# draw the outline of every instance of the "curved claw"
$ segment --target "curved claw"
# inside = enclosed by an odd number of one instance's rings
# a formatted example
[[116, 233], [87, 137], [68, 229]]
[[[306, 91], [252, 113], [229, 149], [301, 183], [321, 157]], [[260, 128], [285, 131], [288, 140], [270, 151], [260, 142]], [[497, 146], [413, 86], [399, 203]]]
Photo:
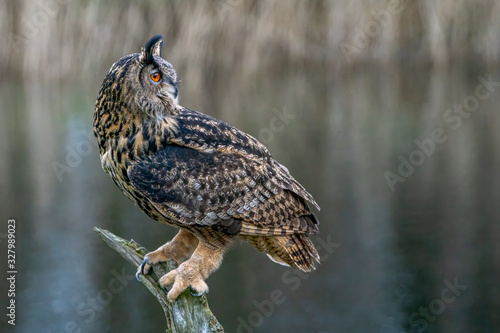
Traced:
[[192, 295], [196, 297], [202, 296], [203, 294], [203, 292], [193, 292], [196, 291], [192, 288], [190, 288], [190, 291], [191, 295]]
[[137, 271], [135, 275], [136, 279], [140, 282], [139, 276], [140, 274], [145, 275], [144, 269], [146, 264], [149, 264], [149, 257], [147, 256], [145, 256], [143, 261], [141, 265], [139, 270]]
[[149, 256], [145, 256], [143, 261], [141, 265], [140, 273], [144, 275], [145, 274], [144, 272], [144, 268], [146, 264], [149, 264]]

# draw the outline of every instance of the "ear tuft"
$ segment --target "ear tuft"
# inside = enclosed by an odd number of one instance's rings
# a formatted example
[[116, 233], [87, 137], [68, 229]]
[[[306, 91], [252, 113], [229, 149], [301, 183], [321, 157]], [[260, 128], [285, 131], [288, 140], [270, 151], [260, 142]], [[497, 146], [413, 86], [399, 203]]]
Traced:
[[163, 45], [163, 35], [159, 34], [154, 36], [146, 43], [146, 44], [141, 53], [141, 60], [142, 60], [147, 63], [154, 63], [154, 59], [153, 57], [154, 55], [159, 56], [161, 56], [161, 49]]

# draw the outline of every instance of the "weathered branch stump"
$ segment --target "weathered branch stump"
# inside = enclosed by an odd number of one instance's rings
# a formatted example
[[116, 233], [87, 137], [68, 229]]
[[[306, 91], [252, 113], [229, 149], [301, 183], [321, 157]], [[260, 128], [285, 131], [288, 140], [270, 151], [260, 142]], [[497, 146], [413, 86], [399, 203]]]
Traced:
[[[172, 259], [170, 262], [156, 264], [152, 266], [152, 272], [146, 276], [139, 275], [140, 280], [157, 299], [162, 307], [164, 312], [167, 324], [167, 333], [189, 333], [187, 332], [220, 333], [225, 331], [211, 311], [209, 307], [206, 295], [198, 296], [192, 295], [190, 288], [184, 291], [178, 298], [175, 303], [171, 303], [167, 298], [167, 294], [161, 287], [158, 282], [159, 278], [171, 270], [176, 268], [177, 264]], [[144, 257], [149, 251], [133, 240], [128, 241], [119, 237], [108, 231], [94, 226], [93, 230], [113, 249], [136, 268], [143, 262]]]

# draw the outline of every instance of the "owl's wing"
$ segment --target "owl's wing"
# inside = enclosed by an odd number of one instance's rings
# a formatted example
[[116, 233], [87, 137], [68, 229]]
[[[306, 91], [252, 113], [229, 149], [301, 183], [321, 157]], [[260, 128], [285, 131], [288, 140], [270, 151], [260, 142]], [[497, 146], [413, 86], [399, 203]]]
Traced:
[[275, 177], [275, 171], [265, 165], [237, 155], [218, 152], [206, 153], [189, 148], [171, 144], [141, 162], [130, 167], [128, 175], [132, 185], [144, 195], [164, 215], [183, 223], [204, 226], [216, 226], [229, 233], [239, 233], [257, 235], [285, 234], [299, 232], [317, 233], [317, 221], [311, 213], [304, 200], [292, 192], [284, 189], [285, 185]]
[[182, 112], [176, 117], [178, 132], [176, 136], [170, 139], [172, 142], [180, 146], [187, 147], [203, 152], [213, 152], [215, 151], [244, 157], [249, 160], [260, 163], [268, 168], [272, 175], [282, 183], [284, 189], [294, 192], [298, 196], [303, 198], [315, 206], [319, 210], [320, 208], [312, 196], [290, 174], [287, 168], [282, 165], [275, 160], [264, 145], [250, 135], [226, 123], [202, 113], [184, 108]]
[[285, 234], [301, 232], [314, 233], [318, 232], [317, 222], [300, 193], [301, 189], [310, 196], [301, 186], [297, 189], [297, 182], [289, 175], [287, 170], [272, 158], [266, 150], [255, 149], [252, 138], [246, 138], [251, 144], [237, 144], [244, 141], [236, 137], [223, 146], [224, 138], [220, 133], [212, 132], [221, 128], [221, 123], [213, 127], [201, 125], [197, 119], [197, 129], [188, 133], [182, 133], [188, 126], [180, 126], [181, 134], [166, 147], [129, 168], [128, 175], [132, 185], [150, 200], [159, 212], [182, 223], [204, 226], [214, 226], [229, 233], [239, 233], [253, 235], [268, 235]]

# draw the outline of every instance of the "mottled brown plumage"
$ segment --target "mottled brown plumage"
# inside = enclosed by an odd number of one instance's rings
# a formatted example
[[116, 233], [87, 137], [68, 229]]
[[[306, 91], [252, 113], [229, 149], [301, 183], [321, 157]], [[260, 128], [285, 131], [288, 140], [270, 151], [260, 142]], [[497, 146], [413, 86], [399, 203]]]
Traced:
[[319, 261], [318, 253], [307, 235], [318, 233], [318, 221], [310, 211], [307, 201], [319, 208], [310, 194], [289, 174], [288, 170], [274, 159], [263, 145], [251, 136], [215, 118], [180, 106], [178, 102], [178, 81], [176, 72], [170, 63], [159, 57], [163, 41], [161, 36], [154, 36], [141, 52], [123, 57], [114, 64], [105, 78], [97, 99], [94, 117], [94, 132], [99, 145], [102, 166], [121, 190], [152, 219], [181, 229], [175, 238], [147, 256], [137, 273], [147, 273], [152, 263], [174, 259], [181, 265], [160, 279], [163, 286], [174, 284], [168, 295], [173, 301], [188, 285], [200, 293], [209, 290], [204, 281], [220, 264], [224, 253], [236, 237], [245, 240], [261, 251], [265, 252], [273, 261], [306, 271], [314, 269], [314, 260]]

